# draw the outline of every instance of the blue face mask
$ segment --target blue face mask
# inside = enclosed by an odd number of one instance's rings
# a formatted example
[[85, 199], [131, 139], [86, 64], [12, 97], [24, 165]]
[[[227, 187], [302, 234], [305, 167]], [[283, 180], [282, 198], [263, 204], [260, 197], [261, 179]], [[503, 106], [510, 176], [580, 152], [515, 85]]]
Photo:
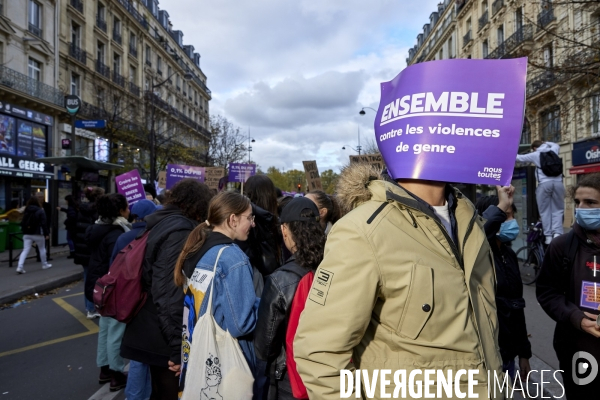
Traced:
[[518, 235], [520, 231], [519, 225], [515, 219], [511, 219], [501, 224], [500, 232], [496, 235], [501, 242], [509, 242], [515, 240]]
[[600, 208], [576, 208], [576, 220], [579, 225], [583, 228], [587, 230], [596, 230], [600, 229]]

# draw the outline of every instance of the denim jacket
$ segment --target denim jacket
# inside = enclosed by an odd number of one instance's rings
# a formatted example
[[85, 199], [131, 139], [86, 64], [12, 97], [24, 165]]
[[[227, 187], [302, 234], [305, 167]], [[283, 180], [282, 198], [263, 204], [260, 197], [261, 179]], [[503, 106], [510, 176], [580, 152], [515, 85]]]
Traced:
[[182, 341], [182, 371], [180, 381], [180, 393], [184, 390], [186, 370], [192, 343], [193, 331], [199, 317], [206, 313], [213, 276], [213, 268], [219, 251], [222, 247], [226, 247], [219, 260], [214, 277], [214, 285], [215, 295], [212, 301], [213, 316], [217, 324], [223, 329], [228, 331], [233, 337], [238, 339], [239, 344], [251, 370], [255, 371], [256, 360], [252, 337], [257, 319], [258, 306], [260, 299], [256, 297], [253, 284], [253, 271], [248, 258], [240, 248], [234, 244], [228, 245], [217, 245], [208, 250], [197, 264], [196, 268], [184, 287], [185, 292]]

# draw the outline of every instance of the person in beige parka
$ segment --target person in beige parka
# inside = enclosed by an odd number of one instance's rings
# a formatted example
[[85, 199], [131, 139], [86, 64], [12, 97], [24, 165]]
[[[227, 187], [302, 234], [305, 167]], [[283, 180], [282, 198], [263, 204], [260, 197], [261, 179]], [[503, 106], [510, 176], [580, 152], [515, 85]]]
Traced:
[[[366, 164], [353, 164], [342, 172], [338, 186], [338, 198], [349, 213], [335, 224], [327, 240], [324, 259], [317, 270], [305, 309], [302, 313], [294, 343], [295, 358], [299, 372], [311, 399], [339, 399], [341, 395], [340, 371], [360, 369], [372, 379], [374, 370], [390, 370], [383, 385], [377, 379], [373, 397], [366, 397], [364, 378], [361, 384], [362, 398], [384, 398], [383, 394], [394, 395], [394, 372], [405, 369], [407, 378], [413, 370], [435, 369], [455, 375], [458, 370], [477, 370], [471, 390], [481, 399], [505, 399], [502, 389], [493, 389], [494, 373], [500, 381], [504, 379], [498, 345], [498, 324], [495, 301], [495, 274], [492, 254], [483, 229], [483, 222], [472, 203], [457, 190], [442, 182], [407, 180], [396, 182]], [[458, 391], [468, 394], [468, 375], [460, 375]], [[437, 383], [433, 375], [434, 383], [428, 391], [437, 395]], [[488, 371], [492, 382], [490, 386], [492, 394], [488, 397]], [[456, 390], [449, 396], [442, 391], [442, 398], [455, 398]], [[419, 375], [417, 380], [423, 381], [425, 376]]]

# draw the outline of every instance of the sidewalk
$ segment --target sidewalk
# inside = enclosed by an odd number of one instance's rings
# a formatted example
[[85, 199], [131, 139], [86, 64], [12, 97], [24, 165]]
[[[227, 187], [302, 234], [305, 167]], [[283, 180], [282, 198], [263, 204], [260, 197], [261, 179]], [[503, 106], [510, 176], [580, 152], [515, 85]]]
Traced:
[[[36, 261], [34, 248], [30, 251], [29, 256], [24, 265], [25, 274], [16, 274], [17, 261], [13, 262], [13, 267], [9, 269], [8, 256], [8, 250], [0, 254], [0, 305], [16, 301], [20, 298], [24, 296], [49, 290], [56, 288], [83, 278], [83, 268], [79, 265], [75, 265], [72, 259], [67, 259], [68, 251], [68, 247], [58, 246], [51, 249], [52, 268], [45, 270], [41, 270], [41, 263]], [[13, 253], [13, 258], [19, 255], [22, 250], [15, 250]]]

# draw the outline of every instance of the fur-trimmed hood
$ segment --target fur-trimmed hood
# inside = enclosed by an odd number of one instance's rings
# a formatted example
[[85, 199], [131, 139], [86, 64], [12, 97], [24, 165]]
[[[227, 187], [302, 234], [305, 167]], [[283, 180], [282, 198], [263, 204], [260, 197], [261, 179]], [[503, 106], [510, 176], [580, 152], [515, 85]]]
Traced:
[[345, 167], [341, 172], [336, 188], [337, 199], [344, 214], [352, 210], [361, 204], [367, 202], [372, 198], [373, 194], [369, 188], [370, 182], [378, 180], [385, 180], [384, 176], [381, 170], [367, 163], [354, 163]]

